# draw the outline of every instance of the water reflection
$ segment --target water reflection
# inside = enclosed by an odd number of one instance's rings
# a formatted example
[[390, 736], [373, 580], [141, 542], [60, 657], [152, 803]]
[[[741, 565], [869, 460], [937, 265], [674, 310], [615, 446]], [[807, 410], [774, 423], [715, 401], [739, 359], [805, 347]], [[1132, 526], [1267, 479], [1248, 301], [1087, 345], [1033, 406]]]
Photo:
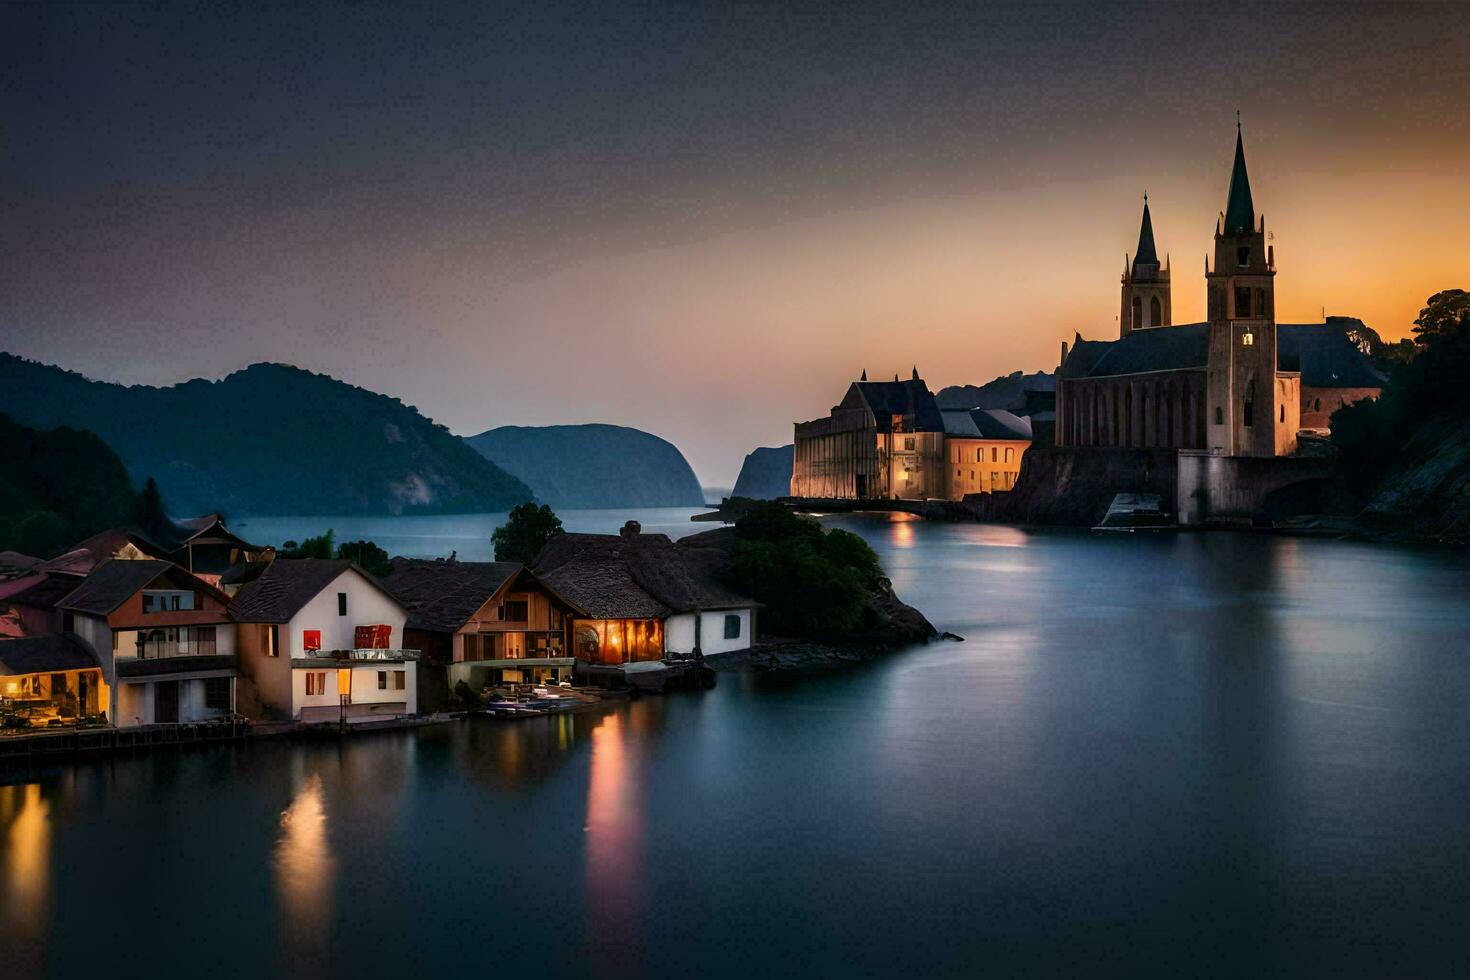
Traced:
[[596, 953], [598, 964], [610, 974], [629, 973], [637, 954], [639, 881], [642, 867], [642, 785], [631, 733], [625, 731], [626, 715], [610, 714], [592, 731], [586, 826], [587, 922], [589, 944]]
[[8, 915], [6, 919], [7, 927], [32, 940], [43, 939], [47, 930], [51, 844], [50, 809], [39, 784], [31, 784], [0, 787], [0, 826], [5, 826], [4, 897]]
[[280, 833], [274, 855], [274, 867], [280, 899], [284, 931], [295, 952], [307, 954], [325, 947], [331, 914], [331, 897], [336, 864], [327, 836], [327, 820], [321, 776], [313, 772], [301, 781], [295, 797], [280, 817]]

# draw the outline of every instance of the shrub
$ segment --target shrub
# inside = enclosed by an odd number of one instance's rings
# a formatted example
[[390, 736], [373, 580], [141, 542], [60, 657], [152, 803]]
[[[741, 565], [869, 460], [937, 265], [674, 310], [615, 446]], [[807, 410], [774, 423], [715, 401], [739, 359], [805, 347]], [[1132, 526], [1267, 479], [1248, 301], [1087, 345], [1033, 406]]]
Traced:
[[562, 532], [562, 523], [549, 506], [523, 502], [511, 510], [506, 523], [495, 529], [492, 536], [496, 561], [509, 561], [530, 565], [551, 538]]

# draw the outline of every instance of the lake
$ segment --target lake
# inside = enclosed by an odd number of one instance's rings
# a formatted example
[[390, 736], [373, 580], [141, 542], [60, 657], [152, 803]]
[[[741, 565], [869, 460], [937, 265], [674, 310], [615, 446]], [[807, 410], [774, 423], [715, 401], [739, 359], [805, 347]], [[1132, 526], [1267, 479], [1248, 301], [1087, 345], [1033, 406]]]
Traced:
[[[966, 641], [937, 643], [826, 676], [779, 679], [725, 673], [714, 691], [651, 698], [594, 713], [531, 720], [466, 722], [323, 744], [254, 744], [129, 756], [0, 777], [0, 938], [6, 977], [555, 975], [559, 976], [705, 976], [1258, 975], [1465, 976], [1470, 947], [1470, 558], [1450, 552], [1228, 533], [1106, 536], [844, 516], [827, 522], [859, 532], [879, 550], [901, 596]], [[246, 538], [298, 537], [334, 525], [340, 540], [367, 535], [399, 552], [485, 558], [494, 517], [238, 521]], [[569, 527], [612, 531], [625, 515], [571, 516]], [[669, 513], [645, 515], [645, 529], [692, 529]]]

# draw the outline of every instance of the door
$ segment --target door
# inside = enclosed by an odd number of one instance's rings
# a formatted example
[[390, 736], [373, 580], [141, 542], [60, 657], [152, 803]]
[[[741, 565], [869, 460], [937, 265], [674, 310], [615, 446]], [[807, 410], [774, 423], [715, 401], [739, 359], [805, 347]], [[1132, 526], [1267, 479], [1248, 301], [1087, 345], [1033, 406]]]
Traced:
[[155, 694], [154, 717], [155, 723], [177, 723], [179, 719], [179, 681], [166, 681], [155, 683]]
[[868, 499], [867, 474], [856, 474], [856, 497], [861, 500]]

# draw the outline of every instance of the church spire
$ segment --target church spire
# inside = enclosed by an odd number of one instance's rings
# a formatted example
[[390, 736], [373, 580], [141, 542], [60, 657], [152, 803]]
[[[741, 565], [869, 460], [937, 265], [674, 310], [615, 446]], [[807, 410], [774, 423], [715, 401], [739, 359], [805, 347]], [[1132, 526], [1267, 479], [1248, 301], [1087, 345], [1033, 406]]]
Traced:
[[861, 373], [860, 381], [864, 382], [868, 382], [867, 374], [864, 368]]
[[1137, 249], [1133, 262], [1133, 268], [1136, 276], [1140, 264], [1158, 267], [1158, 260], [1147, 196], [1145, 192], [1142, 218]]
[[1240, 124], [1238, 115], [1237, 122], [1237, 140], [1224, 220], [1223, 234], [1230, 235], [1254, 230], [1255, 214], [1246, 167]]

